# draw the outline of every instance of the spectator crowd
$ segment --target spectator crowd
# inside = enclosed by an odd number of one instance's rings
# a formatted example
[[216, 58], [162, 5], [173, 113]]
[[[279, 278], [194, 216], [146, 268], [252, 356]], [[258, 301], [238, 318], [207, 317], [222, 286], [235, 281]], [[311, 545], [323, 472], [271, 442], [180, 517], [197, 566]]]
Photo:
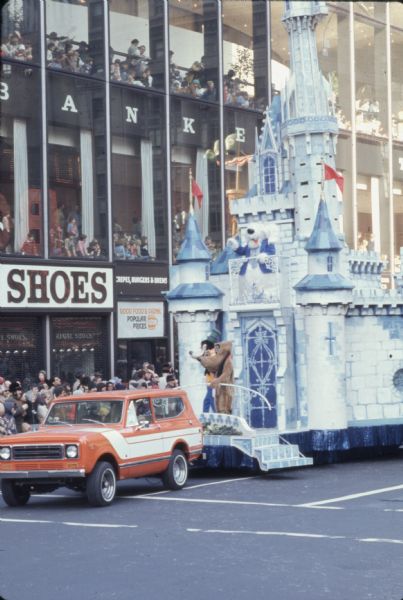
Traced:
[[79, 395], [90, 392], [110, 392], [116, 390], [169, 389], [175, 388], [179, 385], [174, 369], [170, 363], [163, 364], [160, 376], [152, 363], [144, 362], [141, 368], [133, 370], [129, 381], [125, 383], [116, 376], [106, 381], [98, 371], [89, 376], [80, 371], [76, 371], [73, 382], [64, 381], [59, 375], [48, 378], [44, 370], [39, 371], [36, 381], [32, 382], [27, 379], [23, 381], [16, 380], [10, 381], [0, 376], [0, 436], [10, 435], [37, 429], [45, 420], [50, 405], [53, 399], [71, 395]]

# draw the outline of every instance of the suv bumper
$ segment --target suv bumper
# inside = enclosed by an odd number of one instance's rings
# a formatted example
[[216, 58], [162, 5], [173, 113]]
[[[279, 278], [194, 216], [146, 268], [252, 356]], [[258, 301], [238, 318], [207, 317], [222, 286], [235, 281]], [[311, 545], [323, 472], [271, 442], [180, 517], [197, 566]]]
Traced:
[[81, 478], [85, 478], [85, 469], [76, 469], [72, 470], [43, 470], [27, 471], [23, 470], [19, 471], [4, 471], [0, 472], [0, 479], [52, 479], [52, 478], [59, 479]]

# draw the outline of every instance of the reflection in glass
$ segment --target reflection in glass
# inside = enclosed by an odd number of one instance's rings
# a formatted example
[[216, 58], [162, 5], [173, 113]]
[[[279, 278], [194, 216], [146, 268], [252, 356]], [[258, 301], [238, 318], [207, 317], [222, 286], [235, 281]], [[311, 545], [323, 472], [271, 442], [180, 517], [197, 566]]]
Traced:
[[72, 384], [76, 378], [77, 371], [83, 374], [92, 374], [98, 371], [103, 377], [107, 372], [107, 348], [106, 319], [102, 317], [51, 317], [51, 346], [52, 350], [51, 357], [52, 362], [51, 367], [52, 374], [59, 376], [62, 380]]
[[[402, 67], [403, 61], [403, 33], [392, 30], [390, 39], [391, 43], [391, 52], [392, 104], [392, 138], [401, 142], [403, 142], [403, 71]], [[403, 27], [403, 11], [401, 17]]]
[[356, 104], [355, 108], [357, 132], [372, 136], [387, 137], [387, 81], [386, 76], [387, 72], [386, 57], [386, 27], [380, 23], [370, 25], [361, 21], [356, 17], [354, 25], [356, 73]]
[[111, 92], [112, 154], [112, 189], [114, 257], [123, 260], [151, 260], [160, 259], [167, 260], [167, 248], [165, 199], [164, 122], [164, 106], [162, 98], [136, 92], [113, 85]]
[[270, 8], [271, 14], [270, 18], [271, 26], [271, 91], [272, 95], [278, 94], [282, 90], [289, 75], [290, 59], [288, 44], [288, 34], [281, 20], [285, 10], [284, 2], [279, 0], [270, 2]]
[[209, 101], [217, 101], [218, 61], [218, 24], [217, 3], [212, 0], [169, 0], [170, 77], [170, 84], [171, 92]]
[[196, 102], [174, 99], [172, 106], [171, 156], [173, 253], [175, 258], [179, 250], [184, 237], [185, 227], [191, 203], [202, 236], [214, 260], [221, 247], [221, 210], [220, 199], [221, 195], [219, 155], [219, 116], [218, 111], [215, 107]]
[[0, 370], [1, 376], [12, 381], [17, 380], [21, 381], [25, 391], [36, 379], [38, 371], [43, 368], [43, 352], [44, 348], [41, 321], [40, 317], [27, 317], [20, 315], [14, 316], [9, 314], [0, 318]]
[[3, 63], [1, 74], [0, 152], [0, 254], [39, 256], [42, 250], [42, 204], [41, 161], [40, 70], [34, 67], [27, 68], [16, 64], [10, 65]]
[[86, 75], [103, 76], [104, 72], [104, 61], [103, 0], [46, 0], [46, 63], [49, 68]]
[[[227, 237], [237, 235], [237, 220], [229, 214], [231, 201], [245, 196], [249, 193], [256, 193], [254, 189], [256, 164], [254, 159], [255, 145], [256, 138], [262, 124], [261, 118], [255, 113], [226, 109], [224, 115], [224, 123], [225, 137], [224, 141], [225, 163], [225, 189], [226, 203], [225, 207], [226, 233]], [[269, 175], [269, 165], [266, 165], [265, 175]], [[267, 193], [271, 193], [268, 188]]]
[[332, 99], [335, 109], [335, 114], [338, 120], [338, 125], [341, 130], [351, 130], [351, 97], [350, 74], [349, 68], [350, 62], [349, 23], [349, 17], [348, 10], [335, 10], [330, 8], [329, 13], [323, 20], [318, 23], [317, 30], [317, 46], [320, 69], [330, 85], [332, 93]]
[[17, 60], [23, 62], [33, 62], [39, 65], [40, 59], [39, 36], [39, 23], [40, 13], [37, 0], [10, 0], [2, 3], [1, 16], [2, 20], [1, 27], [1, 37], [2, 41], [1, 50], [1, 55], [2, 59]]
[[159, 0], [138, 0], [129, 3], [123, 0], [111, 0], [109, 4], [110, 8], [110, 80], [140, 87], [164, 89], [164, 36], [163, 7]]
[[49, 74], [48, 93], [48, 162], [49, 184], [49, 247], [51, 256], [73, 258], [106, 258], [106, 227], [107, 217], [105, 159], [105, 121], [104, 90], [103, 86], [81, 78], [73, 78], [68, 76]]
[[222, 4], [223, 8], [223, 40], [224, 100], [225, 104], [243, 108], [252, 108], [264, 110], [267, 103], [267, 56], [266, 42], [267, 38], [266, 23], [266, 11], [267, 3], [260, 0], [238, 2], [238, 0], [223, 0]]

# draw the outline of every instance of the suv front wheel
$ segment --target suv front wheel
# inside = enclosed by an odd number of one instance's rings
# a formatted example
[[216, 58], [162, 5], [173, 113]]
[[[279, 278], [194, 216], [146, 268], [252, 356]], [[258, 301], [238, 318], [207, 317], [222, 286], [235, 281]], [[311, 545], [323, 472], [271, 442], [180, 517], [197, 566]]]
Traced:
[[30, 497], [30, 493], [29, 488], [25, 485], [17, 484], [14, 480], [3, 479], [2, 482], [1, 487], [3, 499], [8, 506], [13, 507], [21, 506], [25, 505], [28, 501]]
[[167, 469], [162, 476], [162, 480], [165, 487], [174, 490], [182, 489], [186, 483], [188, 476], [188, 463], [185, 454], [179, 449], [173, 451], [168, 468]]
[[86, 489], [88, 501], [93, 506], [106, 506], [112, 503], [116, 494], [116, 475], [113, 467], [108, 461], [102, 461], [97, 463], [94, 469], [88, 477]]

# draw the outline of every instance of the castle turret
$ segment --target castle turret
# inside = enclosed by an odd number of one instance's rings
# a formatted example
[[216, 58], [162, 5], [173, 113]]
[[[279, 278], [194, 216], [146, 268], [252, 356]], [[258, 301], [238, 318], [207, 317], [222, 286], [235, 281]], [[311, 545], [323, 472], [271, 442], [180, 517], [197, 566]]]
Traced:
[[[330, 85], [322, 75], [319, 67], [315, 31], [317, 23], [328, 12], [324, 1], [293, 1], [285, 1], [286, 10], [283, 19], [289, 37], [290, 59], [290, 75], [282, 95], [282, 130], [283, 144], [287, 151], [285, 162], [289, 169], [292, 186], [295, 191], [295, 224], [296, 234], [299, 239], [307, 238], [312, 230], [312, 223], [320, 198], [323, 166], [324, 162], [335, 168], [335, 147], [338, 128], [331, 97]], [[340, 209], [334, 181], [329, 186], [328, 208], [334, 229], [338, 235], [340, 231], [339, 219]]]
[[312, 429], [342, 429], [347, 428], [345, 354], [345, 315], [349, 304], [352, 300], [353, 284], [341, 273], [340, 256], [343, 246], [333, 230], [325, 201], [321, 198], [313, 230], [305, 248], [308, 253], [308, 274], [295, 286], [297, 309], [296, 318], [302, 320], [303, 324], [296, 342], [297, 369], [299, 381], [300, 401], [305, 402], [308, 419], [307, 425]]
[[203, 373], [199, 363], [188, 355], [190, 350], [197, 351], [200, 347], [200, 342], [208, 336], [214, 328], [218, 313], [222, 306], [222, 292], [208, 280], [209, 274], [210, 253], [202, 240], [198, 225], [192, 213], [190, 213], [186, 225], [185, 238], [177, 255], [174, 280], [178, 282], [176, 286], [165, 295], [169, 305], [169, 312], [173, 314], [178, 327], [178, 343], [181, 386], [189, 386], [187, 390], [193, 407], [197, 414], [201, 414], [204, 391], [202, 387], [193, 387], [198, 383], [203, 384]]

